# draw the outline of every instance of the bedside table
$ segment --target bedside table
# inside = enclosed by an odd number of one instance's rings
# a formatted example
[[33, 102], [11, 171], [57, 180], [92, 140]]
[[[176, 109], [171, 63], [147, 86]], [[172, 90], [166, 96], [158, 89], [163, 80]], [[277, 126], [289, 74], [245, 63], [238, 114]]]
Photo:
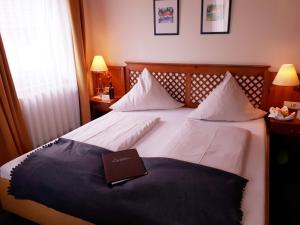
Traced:
[[280, 121], [273, 119], [269, 119], [268, 121], [270, 136], [270, 224], [299, 224], [300, 218], [299, 212], [300, 210], [300, 120], [295, 119], [290, 121]]
[[296, 119], [288, 121], [284, 121], [276, 120], [272, 118], [270, 118], [269, 122], [270, 134], [280, 135], [287, 136], [298, 136], [300, 139], [300, 120]]
[[92, 119], [95, 119], [111, 111], [111, 110], [109, 107], [113, 104], [118, 100], [121, 98], [119, 97], [117, 97], [113, 99], [108, 100], [104, 100], [99, 97], [101, 96], [92, 96], [94, 97], [90, 97], [91, 116]]

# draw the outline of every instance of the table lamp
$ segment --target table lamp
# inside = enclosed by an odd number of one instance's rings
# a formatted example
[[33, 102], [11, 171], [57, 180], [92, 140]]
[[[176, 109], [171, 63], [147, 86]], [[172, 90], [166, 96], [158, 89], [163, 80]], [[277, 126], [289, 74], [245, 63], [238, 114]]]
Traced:
[[101, 75], [106, 73], [108, 70], [108, 69], [103, 57], [99, 55], [95, 55], [97, 56], [94, 56], [91, 67], [90, 66], [90, 71], [92, 71], [94, 73], [99, 74], [99, 76], [98, 89], [97, 87], [98, 93], [96, 94], [101, 95], [103, 92], [102, 76]]
[[[272, 83], [272, 84], [280, 86], [299, 86], [300, 83], [299, 80], [296, 70], [293, 64], [283, 64], [280, 68]], [[291, 104], [296, 104], [292, 102], [285, 102], [285, 106], [286, 105], [289, 107], [294, 106]], [[297, 119], [300, 115], [300, 112], [298, 110], [297, 117]], [[283, 109], [288, 112], [288, 108], [281, 108]]]
[[272, 83], [275, 85], [282, 86], [297, 86], [300, 84], [299, 81], [296, 70], [293, 64], [283, 64], [280, 68], [275, 78]]

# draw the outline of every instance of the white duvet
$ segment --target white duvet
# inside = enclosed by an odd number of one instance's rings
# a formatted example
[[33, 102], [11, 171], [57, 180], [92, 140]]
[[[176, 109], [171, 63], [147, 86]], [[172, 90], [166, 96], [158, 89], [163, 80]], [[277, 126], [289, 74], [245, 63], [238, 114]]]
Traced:
[[159, 117], [149, 116], [141, 116], [129, 114], [118, 112], [110, 115], [105, 118], [101, 118], [101, 122], [99, 123], [95, 122], [87, 126], [83, 126], [63, 136], [65, 138], [94, 145], [114, 151], [124, 150], [132, 147], [135, 143], [155, 126], [159, 121]]
[[197, 120], [187, 119], [181, 127], [170, 140], [166, 146], [162, 155], [163, 157], [167, 157], [212, 167], [240, 175], [242, 174], [246, 150], [248, 146], [248, 142], [251, 134], [248, 130], [236, 127], [208, 124], [204, 124]]

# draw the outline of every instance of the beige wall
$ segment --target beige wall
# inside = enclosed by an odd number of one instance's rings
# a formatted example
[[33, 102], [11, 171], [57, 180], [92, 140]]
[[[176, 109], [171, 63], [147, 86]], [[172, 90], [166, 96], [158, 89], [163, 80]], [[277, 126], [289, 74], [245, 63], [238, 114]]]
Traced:
[[115, 65], [125, 65], [124, 61], [170, 62], [181, 63], [211, 63], [234, 64], [266, 64], [271, 65], [273, 71], [278, 69], [282, 63], [292, 63], [296, 65], [298, 71], [300, 71], [300, 21], [299, 16], [300, 0], [233, 0], [231, 15], [231, 27], [230, 34], [214, 35], [200, 35], [200, 18], [201, 0], [180, 0], [180, 34], [173, 36], [154, 36], [153, 25], [153, 0], [84, 0], [87, 43], [87, 62], [91, 62], [93, 55], [100, 54], [104, 56], [108, 64]]

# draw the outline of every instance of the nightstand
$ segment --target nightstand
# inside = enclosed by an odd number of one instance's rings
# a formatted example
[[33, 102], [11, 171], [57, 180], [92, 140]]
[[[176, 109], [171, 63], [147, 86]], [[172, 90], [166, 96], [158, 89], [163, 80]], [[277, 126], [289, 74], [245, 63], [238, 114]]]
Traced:
[[270, 143], [270, 224], [291, 224], [289, 225], [299, 224], [300, 218], [299, 212], [300, 210], [300, 120], [295, 119], [290, 121], [280, 121], [272, 119], [269, 119]]
[[113, 104], [118, 100], [121, 98], [119, 97], [117, 97], [113, 99], [108, 100], [104, 100], [102, 99], [98, 96], [92, 96], [94, 97], [90, 97], [91, 116], [92, 119], [95, 119], [111, 111], [111, 110], [109, 107]]
[[300, 139], [300, 120], [296, 119], [288, 121], [283, 121], [277, 120], [270, 118], [269, 122], [270, 126], [270, 134], [280, 135], [287, 136], [298, 136]]

